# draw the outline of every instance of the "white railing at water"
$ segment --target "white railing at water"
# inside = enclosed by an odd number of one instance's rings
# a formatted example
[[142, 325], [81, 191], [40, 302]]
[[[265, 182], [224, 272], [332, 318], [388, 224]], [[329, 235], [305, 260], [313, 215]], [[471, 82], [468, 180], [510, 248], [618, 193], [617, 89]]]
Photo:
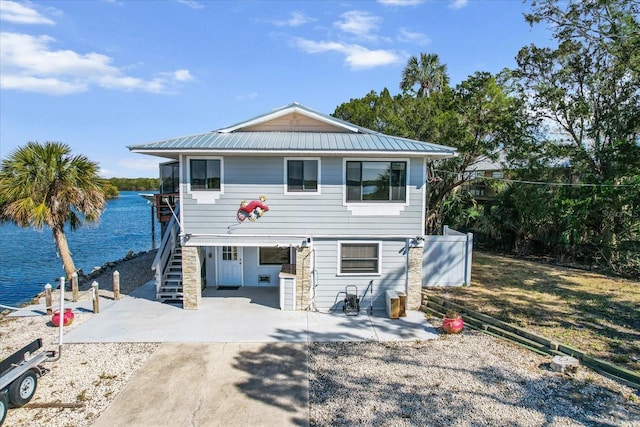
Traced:
[[180, 229], [179, 224], [176, 218], [179, 212], [179, 205], [176, 205], [175, 214], [169, 222], [155, 258], [153, 259], [152, 268], [155, 272], [156, 284], [156, 294], [159, 292], [162, 285], [163, 278], [166, 267], [169, 260], [178, 240]]

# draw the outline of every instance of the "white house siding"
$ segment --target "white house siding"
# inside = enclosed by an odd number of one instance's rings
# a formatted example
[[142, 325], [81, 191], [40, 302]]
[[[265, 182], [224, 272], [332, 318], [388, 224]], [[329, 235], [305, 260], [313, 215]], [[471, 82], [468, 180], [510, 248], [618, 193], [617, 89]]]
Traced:
[[[227, 240], [231, 246], [235, 237], [250, 246], [254, 237], [256, 245], [265, 244], [300, 243], [301, 237], [356, 236], [398, 236], [405, 237], [422, 235], [424, 179], [423, 160], [418, 158], [410, 159], [408, 192], [409, 204], [384, 203], [356, 212], [344, 205], [344, 161], [342, 157], [321, 157], [320, 162], [320, 194], [285, 194], [285, 165], [283, 156], [228, 156], [223, 159], [223, 192], [207, 192], [193, 193], [189, 191], [187, 172], [182, 175], [181, 193], [183, 233], [189, 235], [188, 245], [213, 245]], [[254, 222], [247, 220], [239, 224], [236, 215], [242, 201], [256, 200], [261, 195], [266, 195], [269, 211]], [[189, 157], [183, 157], [182, 171], [188, 170]], [[384, 210], [390, 206], [398, 212], [391, 214]], [[290, 239], [278, 240], [284, 236], [296, 236]], [[351, 204], [357, 208], [360, 204]]]
[[321, 311], [341, 309], [345, 294], [346, 285], [356, 285], [359, 296], [363, 297], [361, 304], [362, 309], [368, 308], [370, 303], [370, 293], [364, 294], [369, 282], [373, 279], [373, 302], [374, 310], [385, 309], [385, 294], [386, 290], [406, 291], [407, 259], [405, 252], [406, 240], [402, 239], [389, 240], [371, 239], [371, 242], [381, 242], [381, 275], [339, 275], [338, 245], [340, 241], [348, 244], [349, 239], [314, 239], [312, 247], [315, 252], [315, 306]]

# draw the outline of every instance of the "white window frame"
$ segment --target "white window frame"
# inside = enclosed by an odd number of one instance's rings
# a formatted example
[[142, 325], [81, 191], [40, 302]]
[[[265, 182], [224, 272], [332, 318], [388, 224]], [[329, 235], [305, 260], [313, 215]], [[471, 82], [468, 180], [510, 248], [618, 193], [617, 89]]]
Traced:
[[[395, 216], [400, 214], [406, 207], [410, 205], [410, 179], [411, 163], [410, 158], [389, 158], [385, 157], [377, 158], [366, 157], [364, 158], [343, 158], [342, 174], [343, 200], [343, 206], [347, 207], [354, 215], [363, 216]], [[347, 197], [346, 164], [351, 161], [369, 162], [367, 161], [378, 162], [384, 161], [387, 162], [405, 162], [407, 166], [407, 170], [405, 178], [406, 198], [405, 202], [393, 201], [386, 202], [382, 201], [374, 202], [348, 202]]]
[[[192, 195], [196, 199], [197, 203], [204, 203], [213, 204], [224, 192], [224, 158], [220, 156], [185, 156], [184, 160], [185, 164], [186, 175], [185, 177], [187, 193]], [[192, 190], [191, 185], [191, 159], [196, 160], [220, 160], [220, 190], [198, 189]]]
[[[287, 195], [297, 196], [320, 195], [321, 193], [321, 157], [284, 157], [284, 194]], [[317, 161], [317, 187], [316, 191], [288, 191], [288, 160], [298, 161], [303, 161], [308, 160]]]
[[[389, 205], [408, 206], [410, 202], [410, 188], [409, 184], [410, 180], [410, 172], [411, 164], [409, 158], [343, 158], [342, 176], [343, 198], [343, 206], [363, 206], [368, 208], [372, 208]], [[346, 175], [347, 171], [347, 162], [387, 162], [391, 163], [398, 162], [403, 162], [406, 164], [405, 185], [405, 201], [391, 201], [363, 202], [347, 201], [347, 192], [348, 192]]]
[[[383, 269], [382, 264], [383, 260], [382, 249], [382, 241], [362, 240], [338, 240], [337, 243], [337, 276], [381, 276]], [[378, 272], [354, 273], [342, 273], [342, 244], [369, 244], [378, 246]]]

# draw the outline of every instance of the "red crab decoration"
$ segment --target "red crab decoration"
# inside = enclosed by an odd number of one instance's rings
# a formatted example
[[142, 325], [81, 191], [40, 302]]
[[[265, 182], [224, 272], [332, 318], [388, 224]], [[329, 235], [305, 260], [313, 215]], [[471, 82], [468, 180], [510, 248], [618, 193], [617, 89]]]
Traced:
[[267, 199], [267, 197], [261, 194], [258, 199], [259, 200], [254, 200], [248, 203], [244, 200], [241, 203], [237, 213], [237, 218], [239, 222], [243, 222], [248, 217], [250, 221], [254, 221], [263, 215], [270, 208], [264, 203]]

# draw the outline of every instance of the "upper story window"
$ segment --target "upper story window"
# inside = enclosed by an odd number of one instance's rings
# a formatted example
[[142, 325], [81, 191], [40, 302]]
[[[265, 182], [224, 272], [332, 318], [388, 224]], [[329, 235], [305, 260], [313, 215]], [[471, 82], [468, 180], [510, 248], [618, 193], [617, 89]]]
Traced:
[[218, 159], [190, 159], [190, 181], [192, 190], [215, 190], [219, 191], [221, 188], [221, 161]]
[[160, 193], [179, 193], [179, 162], [171, 162], [169, 163], [165, 163], [160, 165], [160, 177], [161, 181], [160, 188]]
[[407, 200], [406, 191], [406, 176], [407, 162], [378, 161], [346, 161], [346, 181], [347, 185], [346, 198], [346, 202], [404, 202]]
[[304, 192], [316, 193], [319, 192], [319, 159], [286, 159], [286, 171], [287, 193]]

